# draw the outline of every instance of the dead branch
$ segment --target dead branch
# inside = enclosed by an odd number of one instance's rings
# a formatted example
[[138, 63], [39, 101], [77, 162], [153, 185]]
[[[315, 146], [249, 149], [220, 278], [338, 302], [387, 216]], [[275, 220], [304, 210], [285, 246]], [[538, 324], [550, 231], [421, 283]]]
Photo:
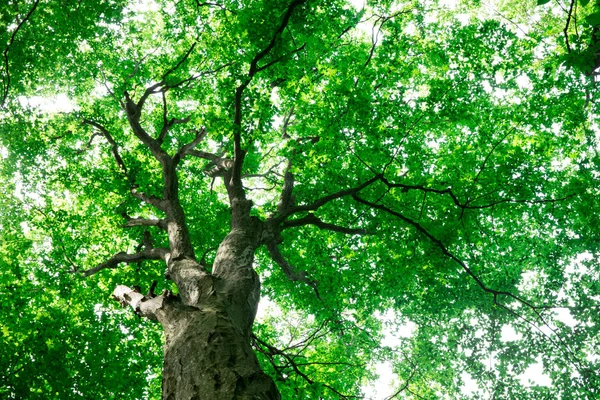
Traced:
[[[165, 299], [165, 295], [153, 296], [145, 296], [140, 293], [139, 292], [124, 285], [118, 285], [113, 292], [113, 298], [119, 302], [124, 307], [130, 305], [138, 315], [143, 316], [152, 320], [158, 320], [157, 313], [163, 305]], [[153, 292], [153, 287], [149, 292]]]
[[139, 218], [128, 218], [126, 224], [125, 222], [124, 227], [150, 226], [155, 226], [165, 230], [167, 230], [167, 219], [149, 219], [143, 218], [137, 217]]

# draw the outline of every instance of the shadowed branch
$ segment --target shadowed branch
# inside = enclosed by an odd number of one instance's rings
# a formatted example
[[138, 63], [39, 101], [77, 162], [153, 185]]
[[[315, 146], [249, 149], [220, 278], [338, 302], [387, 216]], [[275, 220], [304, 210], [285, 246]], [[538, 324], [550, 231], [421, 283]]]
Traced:
[[263, 50], [256, 54], [250, 63], [250, 66], [247, 79], [236, 88], [234, 102], [234, 154], [231, 181], [227, 184], [230, 189], [236, 192], [231, 194], [236, 198], [238, 197], [243, 198], [243, 189], [241, 181], [241, 172], [245, 156], [245, 152], [241, 146], [242, 101], [244, 91], [258, 72], [273, 64], [268, 64], [262, 67], [258, 66], [259, 62], [271, 52], [275, 46], [279, 37], [286, 27], [295, 9], [306, 2], [308, 0], [295, 0], [291, 2], [283, 16], [281, 23], [274, 33], [269, 43]]
[[345, 189], [318, 199], [310, 204], [298, 206], [296, 206], [289, 208], [285, 215], [289, 215], [294, 213], [314, 211], [331, 201], [347, 196], [351, 196], [357, 193], [363, 189], [378, 181], [382, 180], [383, 177], [381, 175], [377, 175], [360, 185], [353, 188]]
[[89, 276], [105, 269], [113, 269], [122, 263], [130, 264], [148, 260], [164, 260], [169, 252], [169, 250], [164, 248], [147, 248], [137, 253], [131, 254], [120, 252], [116, 254], [108, 260], [93, 268], [79, 272], [84, 276]]
[[366, 229], [356, 228], [350, 228], [344, 227], [329, 223], [324, 222], [318, 217], [311, 213], [304, 217], [298, 219], [285, 221], [283, 224], [282, 229], [308, 225], [313, 225], [323, 230], [328, 230], [345, 234], [352, 235], [363, 235], [374, 234]]
[[3, 53], [4, 63], [4, 70], [5, 76], [3, 79], [2, 98], [0, 102], [0, 108], [4, 106], [9, 92], [11, 81], [9, 66], [9, 53], [12, 46], [18, 33], [24, 25], [31, 17], [35, 11], [37, 7], [41, 0], [35, 0], [32, 6], [26, 16], [21, 20], [12, 33], [7, 45]]
[[[122, 158], [119, 153], [119, 149], [118, 145], [108, 130], [102, 125], [94, 121], [89, 120], [84, 118], [82, 121], [82, 125], [89, 125], [93, 127], [100, 132], [101, 135], [104, 136], [111, 146], [111, 151], [116, 162], [119, 167], [126, 177], [130, 184], [134, 184], [133, 183], [132, 177], [129, 176], [127, 168]], [[88, 143], [88, 148], [91, 143], [93, 139], [94, 134]]]
[[292, 266], [285, 259], [281, 253], [276, 243], [270, 240], [266, 245], [268, 251], [274, 261], [280, 266], [287, 278], [293, 281], [300, 281], [305, 283], [313, 288], [318, 298], [321, 299], [318, 291], [317, 284], [315, 280], [310, 279], [306, 271], [296, 272]]
[[202, 129], [196, 131], [195, 138], [189, 143], [182, 146], [178, 151], [174, 157], [174, 162], [177, 163], [181, 159], [193, 149], [206, 137], [207, 133], [205, 127], [200, 128]]
[[[340, 362], [320, 363], [321, 362], [303, 363], [298, 363], [295, 359], [301, 356], [291, 354], [272, 345], [254, 335], [252, 335], [254, 346], [257, 350], [265, 355], [280, 377], [284, 369], [290, 369], [304, 380], [311, 385], [316, 382], [308, 376], [308, 375], [301, 371], [300, 367], [314, 365], [344, 365], [351, 367], [359, 368], [365, 366]], [[336, 394], [341, 399], [345, 399], [362, 398], [362, 397], [343, 394], [333, 387], [327, 384], [322, 384], [322, 385]], [[285, 365], [279, 365], [274, 358], [278, 356], [285, 360]], [[319, 329], [319, 330], [323, 328], [323, 324]]]
[[[548, 324], [540, 311], [553, 307], [547, 305], [539, 306], [535, 305], [519, 296], [507, 291], [493, 289], [489, 287], [459, 258], [448, 249], [441, 240], [437, 238], [432, 234], [418, 222], [411, 219], [402, 214], [383, 205], [366, 200], [354, 193], [353, 197], [356, 201], [373, 209], [379, 210], [391, 215], [412, 226], [419, 232], [428, 238], [434, 245], [440, 249], [443, 254], [458, 264], [477, 284], [485, 293], [490, 293], [493, 297], [494, 304], [506, 310], [529, 324], [535, 328], [562, 351], [570, 362], [577, 367], [579, 363], [577, 358], [563, 339], [559, 337], [558, 342], [549, 335], [544, 332], [541, 328], [534, 323], [498, 301], [500, 296], [505, 296], [514, 300], [530, 309], [544, 325], [552, 330], [552, 327]], [[563, 346], [558, 346], [559, 341]]]

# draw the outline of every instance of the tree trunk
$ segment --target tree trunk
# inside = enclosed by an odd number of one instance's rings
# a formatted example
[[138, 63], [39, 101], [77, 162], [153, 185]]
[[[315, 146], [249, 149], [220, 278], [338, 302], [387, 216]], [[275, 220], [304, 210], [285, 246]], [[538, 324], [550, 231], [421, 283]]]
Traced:
[[[259, 277], [253, 268], [254, 254], [257, 248], [264, 243], [265, 224], [250, 214], [252, 202], [246, 199], [240, 173], [245, 153], [240, 147], [239, 131], [240, 120], [236, 119], [235, 159], [231, 169], [225, 173], [224, 179], [231, 205], [231, 229], [220, 245], [211, 270], [197, 261], [185, 219], [185, 213], [179, 201], [177, 167], [182, 157], [204, 137], [205, 130], [199, 131], [193, 142], [184, 146], [172, 157], [142, 127], [139, 122], [144, 101], [155, 89], [148, 89], [136, 104], [125, 91], [129, 123], [134, 133], [149, 149], [162, 166], [164, 188], [162, 198], [151, 197], [132, 188], [132, 195], [165, 213], [167, 218], [163, 224], [142, 219], [141, 225], [160, 226], [168, 232], [169, 248], [154, 249], [151, 240], [144, 240], [144, 250], [134, 254], [119, 253], [106, 262], [87, 272], [94, 273], [102, 269], [116, 266], [121, 262], [133, 262], [145, 259], [161, 259], [167, 264], [167, 275], [177, 285], [177, 296], [167, 293], [157, 296], [150, 290], [146, 296], [123, 285], [117, 286], [113, 296], [123, 304], [130, 304], [138, 314], [160, 322], [166, 334], [164, 353], [163, 384], [162, 398], [172, 400], [279, 400], [280, 396], [273, 380], [262, 371], [250, 343], [252, 328], [260, 295]], [[122, 159], [116, 154], [117, 163], [126, 172]], [[107, 130], [102, 127], [103, 134], [110, 136]], [[242, 96], [239, 88], [235, 96]]]
[[273, 380], [262, 371], [250, 343], [252, 325], [255, 317], [260, 294], [259, 277], [253, 269], [254, 252], [260, 243], [262, 225], [255, 219], [249, 216], [249, 202], [243, 202], [245, 211], [240, 219], [235, 212], [232, 229], [219, 248], [210, 274], [193, 259], [183, 258], [168, 261], [169, 273], [178, 286], [180, 293], [179, 297], [166, 296], [156, 315], [166, 332], [166, 341], [164, 351], [163, 400], [234, 400], [256, 399], [273, 400], [281, 399]]
[[167, 331], [164, 352], [163, 387], [163, 400], [238, 400], [262, 399], [266, 400], [281, 399], [272, 379], [262, 372], [250, 343], [249, 337], [241, 333], [226, 311], [220, 308], [199, 310], [178, 305], [176, 311], [172, 313]]

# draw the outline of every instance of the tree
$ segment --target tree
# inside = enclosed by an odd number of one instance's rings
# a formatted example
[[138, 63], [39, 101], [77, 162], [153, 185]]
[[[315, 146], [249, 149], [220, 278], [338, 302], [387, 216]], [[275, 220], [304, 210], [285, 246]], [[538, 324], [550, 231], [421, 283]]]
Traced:
[[[595, 20], [559, 15], [550, 8], [515, 2], [491, 15], [472, 2], [451, 8], [436, 3], [375, 1], [358, 8], [343, 1], [155, 1], [95, 0], [83, 2], [13, 0], [1, 12], [3, 43], [2, 206], [1, 289], [3, 342], [0, 393], [9, 398], [161, 397], [165, 399], [356, 398], [374, 375], [372, 361], [388, 361], [398, 379], [392, 398], [537, 398], [590, 399], [598, 397], [598, 227], [591, 217], [598, 211], [598, 137], [596, 96], [589, 44]], [[537, 364], [551, 384], [527, 383], [521, 374]], [[275, 312], [255, 322], [260, 296], [277, 306]], [[45, 104], [60, 93], [71, 102], [60, 111]], [[581, 2], [580, 16], [594, 15], [596, 5]], [[586, 32], [563, 45], [563, 39], [578, 27]], [[114, 299], [134, 311], [117, 311]], [[395, 331], [394, 343], [383, 339]], [[162, 339], [165, 354], [156, 354]]]

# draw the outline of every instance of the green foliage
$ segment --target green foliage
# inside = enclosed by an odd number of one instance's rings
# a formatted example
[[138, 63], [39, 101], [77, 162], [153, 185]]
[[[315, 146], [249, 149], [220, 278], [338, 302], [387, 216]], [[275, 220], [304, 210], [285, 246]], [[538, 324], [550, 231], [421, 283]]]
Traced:
[[[361, 201], [346, 195], [291, 220], [313, 215], [331, 225], [367, 230], [368, 235], [349, 235], [309, 225], [283, 230], [281, 252], [292, 266], [318, 282], [319, 298], [311, 286], [290, 280], [262, 248], [255, 261], [271, 311], [254, 326], [256, 354], [286, 399], [333, 399], [359, 395], [376, 378], [375, 363], [386, 362], [394, 374], [397, 398], [598, 399], [598, 359], [599, 224], [598, 90], [592, 78], [596, 57], [593, 28], [599, 24], [596, 6], [580, 0], [583, 15], [570, 53], [563, 46], [566, 15], [557, 16], [550, 5], [536, 8], [534, 2], [503, 2], [497, 11], [514, 24], [471, 1], [452, 9], [415, 2], [369, 1], [361, 12], [342, 1], [307, 1], [298, 8], [259, 66], [272, 65], [256, 74], [243, 94], [242, 144], [247, 153], [243, 172], [255, 215], [263, 219], [277, 211], [287, 161], [295, 178], [295, 203], [305, 205], [383, 174], [389, 185], [380, 180], [360, 191]], [[123, 229], [124, 215], [158, 219], [158, 212], [134, 197], [105, 137], [81, 120], [93, 120], [109, 130], [136, 185], [147, 194], [161, 196], [161, 166], [132, 134], [120, 104], [126, 90], [135, 100], [163, 77], [172, 90], [148, 97], [141, 123], [154, 138], [160, 135], [166, 106], [168, 117], [190, 122], [174, 125], [162, 146], [171, 154], [194, 138], [194, 130], [205, 126], [209, 136], [197, 149], [232, 158], [235, 89], [246, 79], [253, 58], [270, 44], [289, 3], [275, 0], [203, 2], [190, 1], [11, 1], [0, 9], [0, 34], [8, 60], [0, 70], [8, 98], [0, 112], [0, 337], [0, 397], [29, 399], [110, 398], [160, 398], [161, 336], [157, 326], [121, 309], [109, 297], [116, 284], [141, 285], [143, 292], [157, 279], [157, 292], [175, 287], [164, 279], [164, 266], [157, 262], [123, 265], [84, 279], [73, 271], [92, 268], [120, 251], [134, 252], [148, 229], [158, 246], [167, 242], [156, 227]], [[186, 156], [179, 168], [180, 196], [197, 254], [210, 264], [229, 227], [229, 209], [222, 181], [206, 175], [210, 162]], [[551, 384], [528, 384], [522, 374], [538, 363]], [[73, 103], [61, 111], [44, 104], [56, 102], [63, 94]], [[31, 17], [16, 28], [35, 4]]]

